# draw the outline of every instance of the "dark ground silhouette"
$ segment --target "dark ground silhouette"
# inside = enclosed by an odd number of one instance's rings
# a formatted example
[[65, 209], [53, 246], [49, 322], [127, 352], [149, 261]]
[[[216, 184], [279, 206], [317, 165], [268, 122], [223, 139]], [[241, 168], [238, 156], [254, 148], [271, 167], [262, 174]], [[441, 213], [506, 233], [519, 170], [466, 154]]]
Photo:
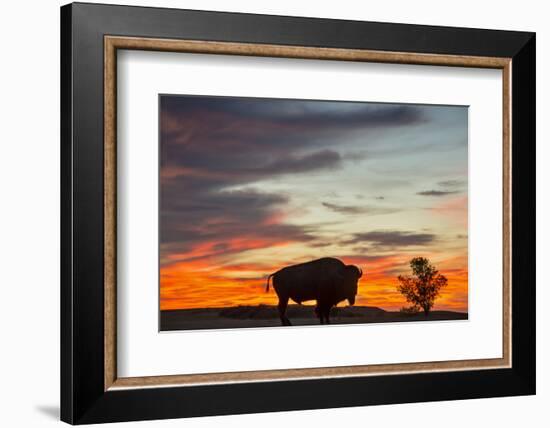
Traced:
[[[160, 311], [160, 331], [205, 329], [241, 328], [260, 327], [273, 327], [278, 326], [282, 328], [277, 307], [269, 305], [259, 305], [255, 306], [239, 306], [223, 308], [207, 308]], [[331, 324], [351, 324], [423, 321], [468, 320], [468, 314], [463, 312], [443, 311], [433, 311], [426, 317], [423, 313], [413, 314], [398, 312], [386, 311], [377, 307], [361, 306], [334, 307], [331, 311]], [[319, 321], [315, 314], [313, 306], [288, 305], [287, 314], [294, 326], [305, 325], [319, 325]]]

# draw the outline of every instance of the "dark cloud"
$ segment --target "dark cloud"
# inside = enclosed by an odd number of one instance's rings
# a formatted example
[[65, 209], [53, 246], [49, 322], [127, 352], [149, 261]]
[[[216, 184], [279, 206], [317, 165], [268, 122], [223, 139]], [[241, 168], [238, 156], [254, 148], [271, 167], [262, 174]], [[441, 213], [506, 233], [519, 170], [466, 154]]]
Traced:
[[[301, 157], [316, 151], [328, 149], [337, 153], [345, 136], [360, 133], [363, 137], [369, 129], [385, 126], [405, 126], [424, 122], [423, 110], [416, 106], [383, 104], [328, 102], [294, 100], [177, 96], [162, 96], [160, 104], [161, 137], [162, 141], [161, 154], [163, 167], [184, 165], [190, 167], [218, 170], [236, 170], [270, 164], [289, 157]], [[353, 158], [364, 156], [356, 153]], [[344, 157], [349, 158], [350, 154], [346, 153]]]
[[322, 202], [323, 206], [335, 212], [343, 214], [352, 214], [350, 215], [359, 214], [369, 214], [371, 215], [388, 214], [400, 211], [398, 209], [377, 207], [366, 206], [362, 206], [342, 205], [331, 203], [326, 202]]
[[236, 118], [241, 117], [287, 125], [298, 124], [302, 126], [322, 124], [326, 127], [335, 127], [342, 128], [356, 125], [365, 126], [406, 125], [425, 121], [422, 110], [416, 106], [412, 105], [383, 104], [354, 102], [279, 99], [202, 96], [161, 96], [161, 109], [180, 115], [194, 114], [198, 111], [207, 111], [213, 115], [227, 113]]
[[345, 241], [345, 243], [354, 244], [365, 243], [365, 242], [373, 244], [377, 246], [392, 247], [417, 246], [421, 246], [429, 244], [435, 241], [436, 235], [428, 233], [417, 233], [406, 231], [374, 231], [370, 232], [360, 233], [354, 234], [353, 238]]
[[333, 242], [329, 241], [313, 241], [315, 242], [311, 242], [309, 245], [314, 248], [322, 248], [330, 246], [334, 244]]
[[435, 189], [417, 192], [418, 195], [425, 196], [440, 197], [454, 194], [459, 193], [461, 188], [466, 185], [466, 181], [459, 179], [454, 179], [450, 180], [439, 181], [436, 185], [443, 189]]
[[432, 190], [429, 190], [425, 191], [417, 192], [417, 195], [427, 196], [440, 197], [449, 195], [459, 193], [458, 191], [452, 191]]
[[330, 150], [321, 151], [301, 156], [291, 156], [291, 155], [277, 159], [265, 166], [260, 168], [258, 172], [262, 175], [274, 175], [290, 173], [302, 173], [322, 169], [328, 169], [337, 167], [341, 165], [341, 158], [338, 153]]
[[[250, 190], [217, 192], [213, 191], [204, 194], [196, 193], [190, 198], [177, 196], [177, 187], [171, 189], [171, 194], [176, 190], [176, 194], [170, 197], [163, 191], [162, 196], [163, 200], [161, 216], [161, 242], [166, 244], [178, 243], [179, 251], [188, 251], [199, 242], [216, 242], [209, 250], [213, 252], [228, 252], [237, 248], [226, 243], [236, 239], [242, 241], [249, 239], [253, 246], [255, 241], [262, 240], [266, 242], [293, 240], [306, 241], [313, 239], [305, 228], [273, 221], [273, 217], [281, 206], [287, 203], [287, 198], [281, 195], [261, 193]], [[244, 241], [241, 245], [247, 245]]]
[[368, 212], [368, 208], [367, 207], [355, 206], [348, 206], [335, 204], [326, 202], [322, 202], [322, 205], [327, 208], [331, 210], [339, 213], [348, 214], [362, 214]]
[[[252, 190], [246, 186], [284, 174], [299, 174], [331, 170], [341, 167], [343, 162], [349, 161], [341, 145], [347, 135], [364, 134], [370, 129], [386, 126], [406, 126], [425, 122], [423, 110], [415, 106], [384, 104], [243, 98], [231, 97], [173, 96], [160, 96], [160, 165], [161, 169], [160, 216], [161, 262], [174, 253], [193, 258], [241, 251], [260, 245], [268, 246], [283, 242], [315, 242], [314, 231], [305, 226], [285, 224], [283, 212], [289, 201], [288, 196]], [[326, 206], [330, 209], [353, 213], [353, 207]]]

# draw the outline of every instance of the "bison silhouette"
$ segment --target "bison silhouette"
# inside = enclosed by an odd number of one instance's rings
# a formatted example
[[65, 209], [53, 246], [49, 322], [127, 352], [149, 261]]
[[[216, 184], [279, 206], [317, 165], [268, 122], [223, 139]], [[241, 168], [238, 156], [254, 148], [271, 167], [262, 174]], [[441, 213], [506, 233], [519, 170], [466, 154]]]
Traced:
[[278, 305], [279, 315], [283, 326], [292, 325], [286, 315], [286, 311], [289, 298], [299, 304], [306, 301], [316, 300], [315, 312], [321, 324], [330, 324], [330, 311], [332, 307], [345, 300], [352, 306], [355, 302], [355, 297], [357, 293], [358, 281], [362, 274], [362, 270], [353, 265], [346, 265], [341, 261], [335, 258], [323, 258], [300, 264], [288, 266], [268, 276], [266, 290], [268, 292], [271, 277], [273, 285], [279, 300]]

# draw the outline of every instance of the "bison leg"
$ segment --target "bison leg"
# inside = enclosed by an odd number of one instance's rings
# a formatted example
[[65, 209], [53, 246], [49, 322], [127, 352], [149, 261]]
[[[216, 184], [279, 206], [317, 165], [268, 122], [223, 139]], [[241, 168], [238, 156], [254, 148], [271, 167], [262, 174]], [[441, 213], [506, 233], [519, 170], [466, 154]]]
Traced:
[[291, 326], [291, 324], [289, 320], [286, 316], [286, 311], [288, 303], [288, 297], [284, 297], [279, 296], [279, 300], [278, 307], [279, 315], [283, 326]]
[[318, 304], [315, 311], [318, 316], [320, 320], [320, 324], [330, 324], [330, 317], [329, 319], [330, 311], [330, 306], [322, 305], [323, 304]]
[[317, 305], [316, 305], [314, 310], [315, 314], [319, 319], [320, 320], [320, 324], [324, 324], [324, 317], [323, 306], [317, 302]]
[[328, 305], [325, 309], [325, 318], [326, 324], [330, 324], [330, 313], [331, 307], [329, 306]]
[[318, 319], [319, 317], [319, 322], [324, 325], [325, 321], [323, 307], [323, 305], [317, 301], [317, 305], [315, 307], [315, 316], [316, 314]]

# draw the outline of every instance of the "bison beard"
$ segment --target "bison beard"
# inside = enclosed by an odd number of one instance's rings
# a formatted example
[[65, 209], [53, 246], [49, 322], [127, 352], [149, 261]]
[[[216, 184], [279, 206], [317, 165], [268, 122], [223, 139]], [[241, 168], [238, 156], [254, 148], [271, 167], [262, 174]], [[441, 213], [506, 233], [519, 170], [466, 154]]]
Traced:
[[350, 306], [354, 304], [357, 291], [357, 284], [362, 275], [362, 271], [354, 265], [346, 265], [341, 261], [335, 258], [324, 258], [286, 267], [268, 276], [267, 280], [266, 291], [269, 291], [269, 283], [271, 278], [279, 301], [278, 306], [279, 315], [283, 326], [292, 325], [286, 315], [286, 311], [289, 299], [299, 304], [305, 301], [316, 300], [315, 312], [321, 324], [330, 324], [330, 309], [341, 301], [348, 300]]

